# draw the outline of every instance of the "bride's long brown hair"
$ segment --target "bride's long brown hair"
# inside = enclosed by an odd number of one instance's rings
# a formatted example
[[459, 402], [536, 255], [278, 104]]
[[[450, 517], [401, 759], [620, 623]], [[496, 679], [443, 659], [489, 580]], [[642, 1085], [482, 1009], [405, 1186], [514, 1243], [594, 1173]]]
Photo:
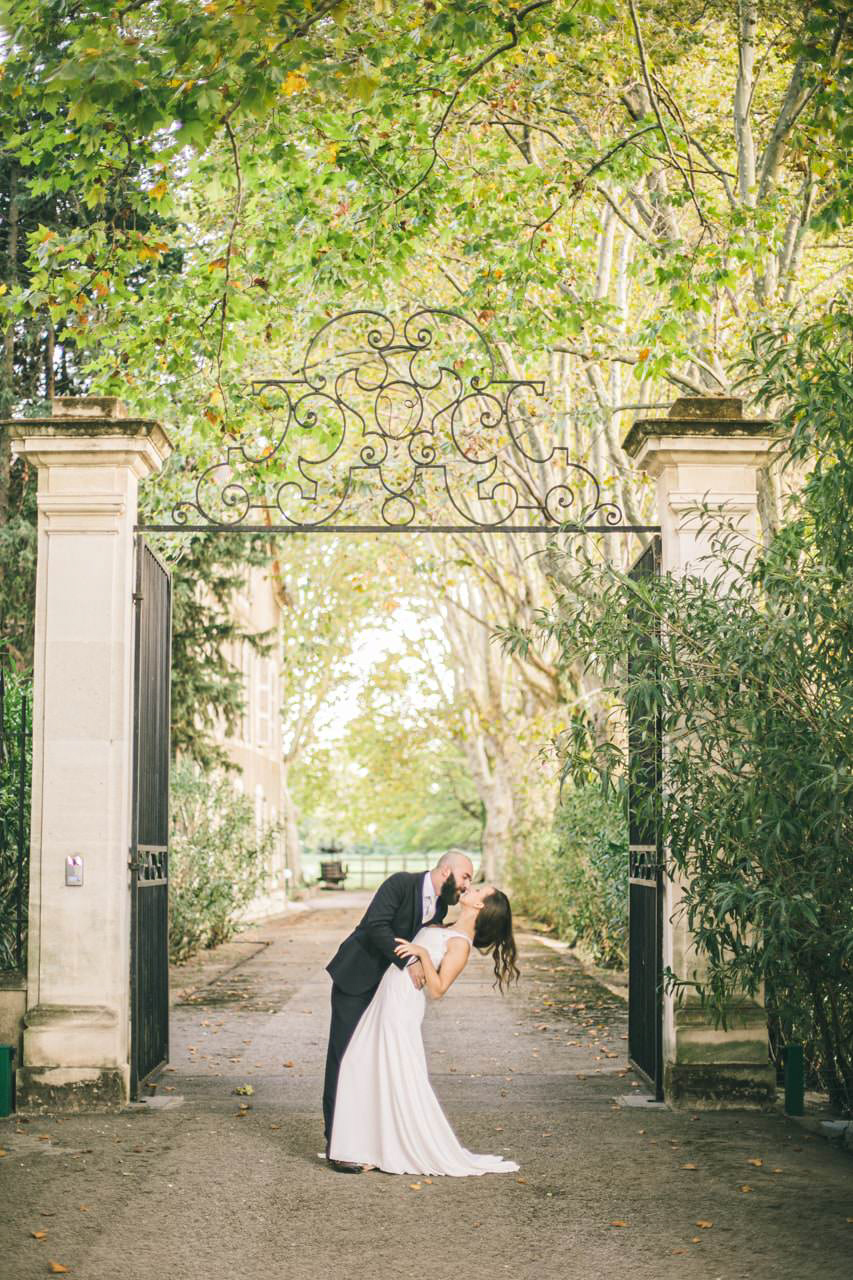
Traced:
[[496, 983], [501, 992], [521, 975], [517, 963], [517, 950], [513, 935], [512, 914], [509, 898], [501, 891], [496, 889], [484, 900], [476, 918], [473, 945], [480, 951], [493, 956]]

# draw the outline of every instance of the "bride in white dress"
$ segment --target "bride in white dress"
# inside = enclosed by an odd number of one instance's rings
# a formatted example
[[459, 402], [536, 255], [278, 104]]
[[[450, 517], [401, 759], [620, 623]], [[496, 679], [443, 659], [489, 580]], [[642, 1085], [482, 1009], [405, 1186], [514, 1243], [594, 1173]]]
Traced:
[[434, 999], [441, 998], [466, 966], [472, 946], [493, 955], [496, 983], [501, 989], [518, 975], [509, 899], [490, 884], [469, 889], [460, 899], [461, 914], [453, 927], [425, 926], [412, 941], [398, 940], [397, 955], [421, 959], [426, 977], [425, 991], [416, 989], [405, 969], [390, 966], [346, 1048], [340, 1069], [329, 1152], [330, 1158], [400, 1174], [467, 1176], [518, 1171], [519, 1165], [494, 1155], [474, 1154], [460, 1145], [430, 1085], [422, 1036], [426, 992]]

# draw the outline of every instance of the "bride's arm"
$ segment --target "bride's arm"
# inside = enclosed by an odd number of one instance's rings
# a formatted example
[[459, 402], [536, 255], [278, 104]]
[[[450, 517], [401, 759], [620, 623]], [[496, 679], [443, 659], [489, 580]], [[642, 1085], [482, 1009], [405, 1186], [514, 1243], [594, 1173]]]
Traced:
[[398, 940], [397, 955], [402, 957], [415, 956], [422, 962], [426, 979], [426, 989], [431, 998], [438, 999], [443, 996], [465, 967], [471, 948], [459, 936], [448, 940], [446, 951], [439, 970], [435, 968], [428, 951], [424, 948], [405, 940]]

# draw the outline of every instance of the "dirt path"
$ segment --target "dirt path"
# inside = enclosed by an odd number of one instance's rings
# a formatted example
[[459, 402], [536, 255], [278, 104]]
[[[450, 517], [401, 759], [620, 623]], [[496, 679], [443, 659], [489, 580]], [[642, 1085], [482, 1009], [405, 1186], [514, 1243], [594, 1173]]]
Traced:
[[793, 1276], [849, 1280], [853, 1248], [853, 1160], [779, 1117], [750, 1114], [674, 1113], [613, 1102], [642, 1092], [625, 1063], [626, 1006], [568, 960], [529, 938], [523, 945], [523, 983], [505, 1000], [491, 990], [489, 961], [473, 961], [446, 1000], [428, 1010], [426, 1038], [435, 1086], [462, 1141], [474, 1150], [505, 1152], [522, 1163], [521, 1175], [427, 1182], [378, 1174], [349, 1177], [332, 1174], [316, 1156], [322, 1145], [320, 1103], [329, 985], [322, 966], [358, 913], [336, 905], [255, 931], [249, 959], [221, 972], [172, 1011], [172, 1063], [157, 1090], [159, 1104], [114, 1115], [0, 1121], [0, 1275], [6, 1280], [47, 1276], [52, 1259], [80, 1280], [256, 1280], [273, 1276], [309, 1280], [343, 1277], [491, 1280], [505, 1274], [525, 1280], [669, 1280], [786, 1280]]

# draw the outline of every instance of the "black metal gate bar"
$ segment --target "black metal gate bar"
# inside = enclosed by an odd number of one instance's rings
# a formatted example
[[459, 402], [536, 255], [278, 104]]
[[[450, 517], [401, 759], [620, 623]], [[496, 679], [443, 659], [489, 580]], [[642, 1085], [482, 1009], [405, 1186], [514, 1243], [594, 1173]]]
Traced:
[[171, 584], [169, 572], [139, 536], [136, 545], [134, 731], [133, 799], [131, 859], [131, 1096], [136, 1099], [143, 1081], [169, 1059], [168, 892], [171, 623]]
[[[662, 753], [660, 715], [628, 704], [629, 786], [629, 1060], [652, 1086], [659, 1101], [663, 1096], [662, 1029], [663, 1015], [663, 905], [661, 819]], [[632, 673], [640, 672], [645, 678], [656, 676], [655, 628], [651, 628], [646, 642], [628, 657]], [[661, 538], [655, 537], [629, 573], [635, 579], [653, 577], [660, 572]]]
[[557, 524], [539, 525], [510, 525], [490, 526], [473, 524], [461, 525], [414, 525], [398, 526], [380, 525], [302, 526], [275, 524], [141, 524], [136, 526], [137, 532], [230, 534], [283, 534], [287, 535], [322, 534], [330, 535], [379, 533], [386, 534], [448, 533], [453, 534], [597, 534], [660, 533], [660, 525], [587, 525], [573, 524], [561, 526]]

